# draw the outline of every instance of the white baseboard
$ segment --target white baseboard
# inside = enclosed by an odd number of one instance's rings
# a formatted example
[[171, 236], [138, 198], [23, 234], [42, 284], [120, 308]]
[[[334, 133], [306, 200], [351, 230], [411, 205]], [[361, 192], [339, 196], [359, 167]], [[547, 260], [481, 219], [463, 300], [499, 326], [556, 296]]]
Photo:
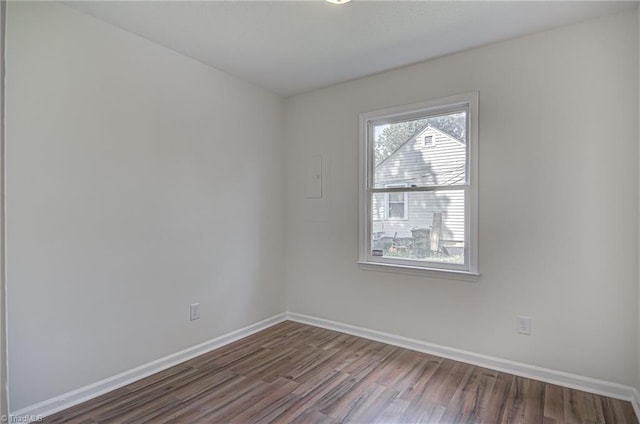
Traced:
[[105, 379], [19, 410], [10, 412], [10, 416], [31, 417], [41, 416], [45, 417], [119, 388], [213, 350], [265, 329], [286, 320], [286, 314], [282, 313], [232, 332], [223, 335], [203, 343], [175, 353]]
[[448, 347], [365, 328], [337, 322], [321, 318], [296, 313], [288, 312], [286, 316], [289, 320], [332, 330], [409, 349], [450, 359], [490, 369], [566, 387], [631, 402], [637, 417], [640, 417], [640, 396], [636, 388], [620, 384], [522, 363]]
[[211, 340], [81, 388], [10, 413], [14, 416], [47, 416], [91, 399], [181, 363], [287, 320], [293, 321], [328, 329], [450, 359], [545, 382], [631, 402], [637, 417], [640, 417], [640, 394], [636, 388], [606, 381], [489, 356], [412, 339], [392, 334], [297, 313], [282, 313]]
[[640, 392], [635, 388], [633, 388], [633, 398], [631, 401], [631, 403], [633, 407], [637, 419], [640, 420]]

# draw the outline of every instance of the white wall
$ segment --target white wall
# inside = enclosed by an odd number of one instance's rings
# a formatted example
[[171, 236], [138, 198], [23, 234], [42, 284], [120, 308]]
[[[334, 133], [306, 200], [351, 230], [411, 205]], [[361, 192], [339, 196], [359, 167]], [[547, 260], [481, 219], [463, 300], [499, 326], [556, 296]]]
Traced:
[[[285, 311], [283, 272], [283, 99], [195, 61], [58, 4], [13, 2], [8, 5], [7, 132], [7, 213], [10, 407], [13, 411], [129, 369]], [[201, 320], [189, 323], [188, 308], [191, 302], [201, 302]]]
[[[286, 107], [286, 150], [287, 235], [285, 247], [288, 310], [402, 335], [448, 346], [634, 386], [638, 373], [638, 55], [637, 12], [626, 13], [496, 44], [289, 98]], [[358, 113], [418, 102], [475, 90], [480, 92], [479, 202], [480, 282], [474, 283], [359, 270], [358, 265]], [[323, 154], [325, 198], [305, 199], [305, 163], [309, 155]], [[533, 317], [531, 337], [516, 334], [516, 315]]]

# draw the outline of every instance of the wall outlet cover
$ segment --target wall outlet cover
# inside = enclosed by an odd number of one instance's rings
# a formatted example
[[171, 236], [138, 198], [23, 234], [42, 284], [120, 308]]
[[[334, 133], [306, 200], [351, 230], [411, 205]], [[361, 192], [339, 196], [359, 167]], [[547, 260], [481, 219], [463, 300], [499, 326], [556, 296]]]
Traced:
[[531, 335], [531, 318], [526, 316], [518, 316], [517, 319], [517, 333], [520, 334], [527, 335]]

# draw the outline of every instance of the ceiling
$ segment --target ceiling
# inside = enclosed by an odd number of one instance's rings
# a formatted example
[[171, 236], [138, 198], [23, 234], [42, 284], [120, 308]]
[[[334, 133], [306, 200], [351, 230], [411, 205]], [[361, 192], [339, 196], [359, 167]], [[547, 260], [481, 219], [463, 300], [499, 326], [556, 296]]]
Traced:
[[317, 0], [313, 1], [208, 1], [142, 2], [84, 1], [64, 3], [71, 7], [258, 85], [283, 96], [289, 96], [497, 41], [638, 7], [638, 2], [587, 1], [551, 2], [498, 1], [370, 1], [356, 0], [340, 6]]

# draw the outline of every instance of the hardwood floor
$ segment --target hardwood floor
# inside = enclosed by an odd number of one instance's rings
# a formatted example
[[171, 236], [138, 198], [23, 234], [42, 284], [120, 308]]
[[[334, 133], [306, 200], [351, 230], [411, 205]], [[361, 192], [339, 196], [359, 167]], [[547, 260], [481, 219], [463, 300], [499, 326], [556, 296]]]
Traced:
[[46, 418], [45, 423], [335, 423], [341, 422], [362, 423], [534, 423], [547, 424], [600, 423], [623, 424], [638, 423], [630, 403], [544, 383], [307, 325], [288, 321], [97, 398]]

